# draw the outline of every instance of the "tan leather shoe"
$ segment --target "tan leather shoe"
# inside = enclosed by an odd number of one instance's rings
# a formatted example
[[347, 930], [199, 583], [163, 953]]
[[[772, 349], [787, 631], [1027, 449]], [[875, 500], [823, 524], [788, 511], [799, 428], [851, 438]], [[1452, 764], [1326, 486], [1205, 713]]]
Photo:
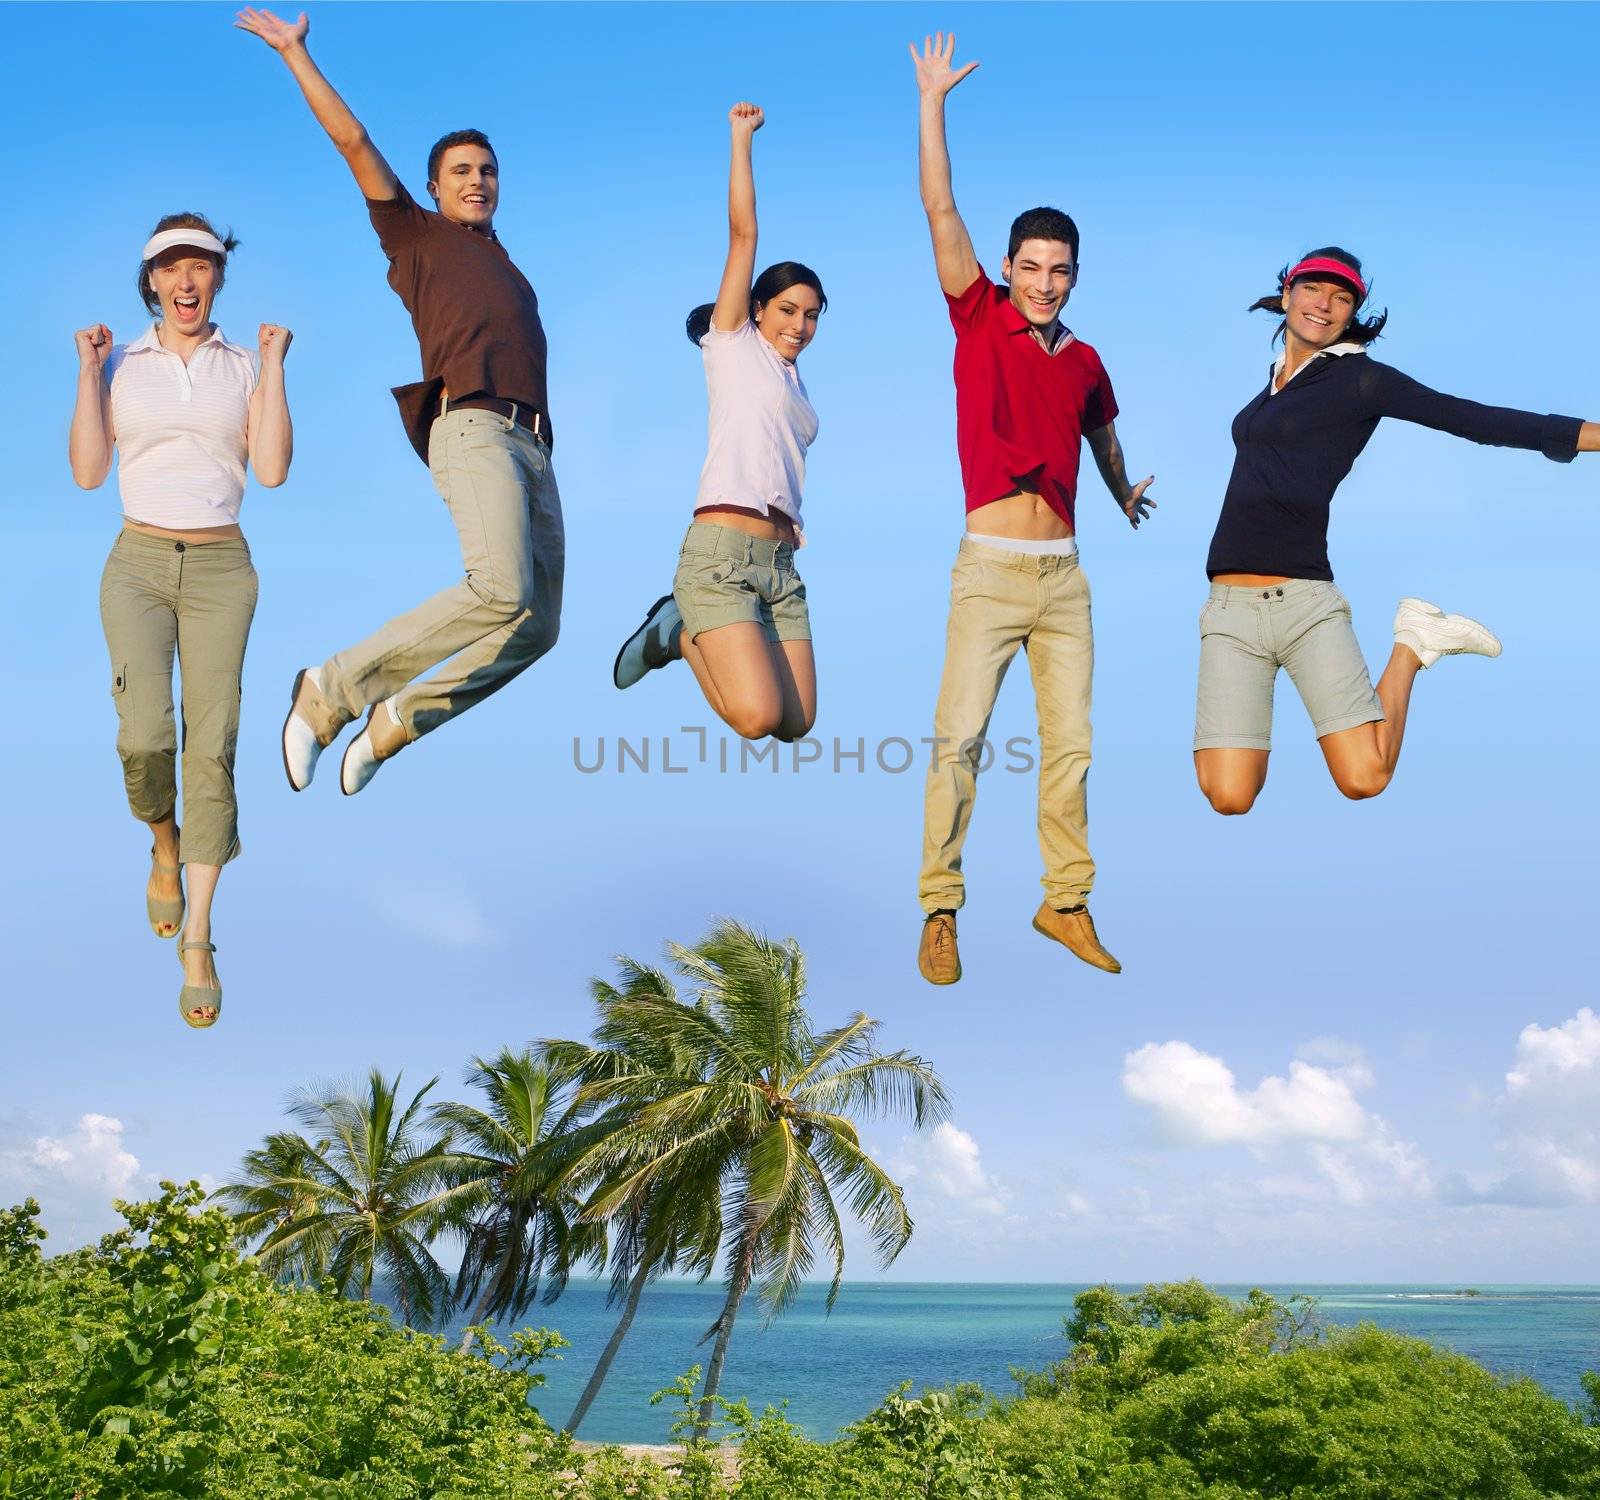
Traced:
[[918, 959], [919, 972], [930, 984], [947, 985], [957, 983], [962, 976], [956, 932], [955, 912], [939, 911], [928, 916], [925, 920], [920, 941]]
[[1109, 973], [1121, 973], [1121, 963], [1103, 947], [1098, 938], [1093, 921], [1086, 908], [1075, 912], [1059, 912], [1044, 901], [1034, 916], [1032, 924], [1036, 931], [1062, 944], [1086, 963]]

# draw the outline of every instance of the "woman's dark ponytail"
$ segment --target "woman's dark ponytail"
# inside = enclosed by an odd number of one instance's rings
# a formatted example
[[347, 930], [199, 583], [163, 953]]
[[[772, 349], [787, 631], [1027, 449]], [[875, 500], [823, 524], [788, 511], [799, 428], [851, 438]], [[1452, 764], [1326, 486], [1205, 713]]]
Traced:
[[698, 347], [711, 327], [715, 304], [707, 303], [695, 307], [688, 315], [686, 322], [686, 332], [690, 342]]

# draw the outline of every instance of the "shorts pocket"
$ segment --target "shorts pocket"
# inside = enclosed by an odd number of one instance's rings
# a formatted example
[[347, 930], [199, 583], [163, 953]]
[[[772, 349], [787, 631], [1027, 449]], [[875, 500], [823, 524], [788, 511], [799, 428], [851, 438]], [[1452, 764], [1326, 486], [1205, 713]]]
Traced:
[[112, 685], [111, 690], [114, 697], [126, 692], [128, 676], [128, 671], [126, 663], [113, 668]]

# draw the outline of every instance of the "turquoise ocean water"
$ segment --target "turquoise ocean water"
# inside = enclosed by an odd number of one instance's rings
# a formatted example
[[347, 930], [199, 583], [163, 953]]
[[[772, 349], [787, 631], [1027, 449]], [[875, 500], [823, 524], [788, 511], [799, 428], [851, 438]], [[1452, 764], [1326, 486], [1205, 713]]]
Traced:
[[[863, 1415], [904, 1379], [929, 1387], [974, 1380], [999, 1393], [1012, 1392], [1011, 1367], [1042, 1368], [1066, 1352], [1060, 1325], [1079, 1286], [915, 1283], [846, 1283], [831, 1315], [826, 1313], [822, 1288], [808, 1287], [792, 1309], [768, 1328], [751, 1302], [736, 1328], [723, 1383], [724, 1395], [746, 1398], [756, 1410], [788, 1400], [788, 1415], [813, 1437], [826, 1438]], [[1365, 1321], [1469, 1355], [1498, 1373], [1530, 1375], [1568, 1402], [1581, 1400], [1580, 1374], [1600, 1367], [1600, 1288], [1486, 1286], [1470, 1299], [1445, 1286], [1266, 1286], [1282, 1298], [1302, 1291], [1317, 1298], [1320, 1315], [1333, 1324]], [[579, 1434], [586, 1439], [623, 1442], [668, 1442], [670, 1413], [648, 1404], [650, 1395], [710, 1352], [696, 1344], [721, 1307], [720, 1286], [665, 1282], [648, 1291], [606, 1384]], [[534, 1402], [555, 1426], [564, 1422], [615, 1322], [601, 1286], [574, 1283], [555, 1306], [535, 1309], [517, 1325], [549, 1326], [572, 1342]], [[1248, 1287], [1222, 1286], [1219, 1290], [1242, 1297]]]

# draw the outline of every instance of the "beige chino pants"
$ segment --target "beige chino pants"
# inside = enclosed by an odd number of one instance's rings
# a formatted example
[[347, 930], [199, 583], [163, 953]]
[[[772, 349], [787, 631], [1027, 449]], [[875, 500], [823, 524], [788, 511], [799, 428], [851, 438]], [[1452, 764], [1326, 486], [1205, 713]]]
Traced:
[[[314, 725], [326, 740], [371, 705], [397, 695], [397, 717], [410, 740], [430, 732], [504, 686], [554, 645], [559, 632], [564, 570], [564, 532], [559, 495], [546, 446], [529, 431], [495, 412], [459, 408], [434, 420], [429, 439], [429, 468], [458, 533], [465, 579], [391, 621], [366, 640], [330, 658], [321, 669], [322, 695], [335, 709], [334, 723]], [[416, 676], [451, 657], [446, 666], [428, 680], [408, 687]]]
[[[99, 601], [111, 663], [113, 698], [119, 718], [118, 748], [130, 810], [140, 822], [154, 823], [175, 812], [178, 795], [176, 772], [181, 738], [182, 803], [180, 859], [187, 864], [224, 865], [240, 853], [233, 772], [239, 723], [242, 663], [259, 589], [248, 546], [241, 538], [192, 545], [124, 530], [118, 535], [103, 572]], [[172, 681], [175, 656], [181, 681], [181, 737], [175, 720]]]
[[1045, 870], [1042, 882], [1050, 905], [1063, 908], [1082, 902], [1094, 886], [1094, 865], [1087, 846], [1086, 782], [1091, 750], [1090, 712], [1093, 657], [1090, 591], [1077, 557], [1033, 556], [987, 547], [963, 539], [954, 570], [945, 659], [934, 727], [935, 744], [926, 784], [923, 856], [919, 893], [923, 910], [957, 909], [965, 902], [961, 857], [975, 799], [978, 770], [1000, 760], [985, 738], [1001, 684], [1017, 649], [1026, 649], [1037, 703], [1040, 764], [1038, 834]]

